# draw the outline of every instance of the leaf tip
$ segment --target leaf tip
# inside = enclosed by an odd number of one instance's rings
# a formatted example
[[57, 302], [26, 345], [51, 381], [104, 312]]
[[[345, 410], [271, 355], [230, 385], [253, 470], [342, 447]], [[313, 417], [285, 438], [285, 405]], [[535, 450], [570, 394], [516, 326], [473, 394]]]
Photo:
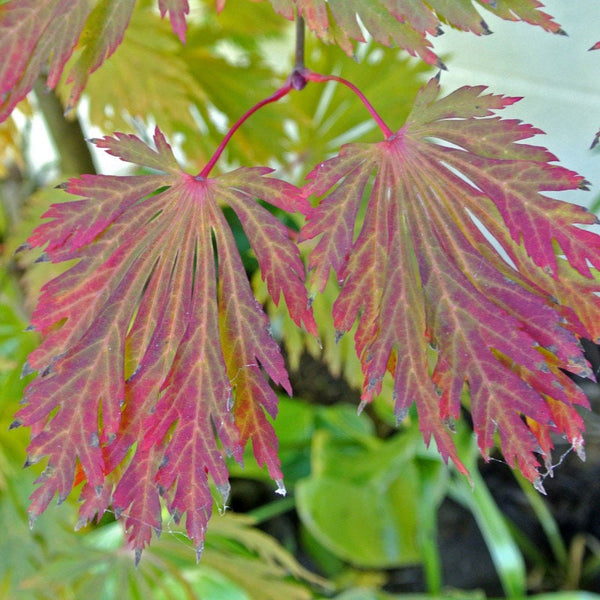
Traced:
[[454, 419], [450, 417], [448, 417], [443, 420], [444, 424], [451, 433], [456, 433], [456, 425]]
[[221, 515], [225, 514], [227, 508], [227, 501], [228, 501], [231, 489], [229, 482], [224, 483], [226, 484], [221, 484], [216, 486], [218, 492], [221, 498], [222, 504], [218, 506], [218, 510]]
[[135, 548], [134, 553], [134, 562], [136, 570], [139, 565], [141, 559], [142, 553], [142, 548]]
[[200, 561], [203, 553], [204, 547], [204, 543], [199, 544], [196, 548], [195, 546], [196, 563], [197, 565]]
[[535, 489], [540, 493], [544, 495], [548, 495], [547, 494], [543, 485], [542, 479], [543, 478], [539, 477], [532, 482]]
[[578, 457], [582, 462], [586, 462], [586, 454], [584, 446], [584, 441], [583, 437], [579, 436], [572, 440], [572, 446]]
[[23, 366], [22, 370], [21, 371], [20, 378], [22, 379], [28, 376], [36, 371], [35, 369], [31, 367], [29, 361], [26, 361]]
[[592, 188], [591, 187], [592, 183], [584, 178], [579, 181], [577, 188], [581, 190], [588, 191]]
[[404, 420], [405, 420], [409, 413], [410, 409], [406, 407], [396, 411], [395, 415], [396, 423], [396, 427], [399, 427]]
[[32, 247], [30, 243], [26, 241], [22, 243], [18, 246], [14, 252], [15, 255], [20, 253], [24, 251], [27, 251], [32, 249]]
[[16, 418], [10, 424], [8, 428], [10, 430], [15, 429], [22, 426], [24, 424], [23, 423], [20, 419]]
[[34, 263], [39, 263], [50, 262], [50, 258], [48, 254], [45, 252], [43, 252], [39, 257], [35, 259]]
[[281, 495], [282, 496], [286, 496], [287, 492], [286, 488], [282, 479], [278, 479], [274, 481], [276, 482], [277, 488], [274, 493]]

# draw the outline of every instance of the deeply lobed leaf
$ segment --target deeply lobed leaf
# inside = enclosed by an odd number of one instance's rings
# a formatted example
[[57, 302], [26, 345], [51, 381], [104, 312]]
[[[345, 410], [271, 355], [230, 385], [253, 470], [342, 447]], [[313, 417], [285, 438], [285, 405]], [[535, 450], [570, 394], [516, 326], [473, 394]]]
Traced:
[[[0, 122], [5, 120], [16, 106], [32, 89], [37, 79], [44, 75], [47, 88], [54, 89], [59, 81], [67, 62], [76, 49], [78, 53], [66, 81], [72, 85], [67, 107], [72, 108], [79, 100], [90, 74], [100, 67], [104, 60], [114, 52], [121, 42], [135, 4], [135, 0], [49, 0], [40, 3], [36, 0], [12, 0], [0, 5], [0, 54], [3, 58], [0, 67]], [[187, 0], [159, 0], [159, 6], [162, 16], [168, 13], [174, 31], [184, 42], [186, 26], [185, 18], [189, 10]]]
[[505, 457], [531, 480], [539, 480], [536, 451], [551, 452], [550, 432], [564, 433], [577, 449], [582, 448], [581, 422], [573, 406], [588, 403], [580, 390], [559, 370], [563, 368], [591, 377], [577, 338], [597, 339], [598, 280], [597, 275], [600, 236], [578, 227], [595, 223], [597, 219], [583, 208], [548, 197], [543, 192], [585, 187], [582, 177], [556, 164], [547, 150], [521, 142], [540, 131], [514, 120], [503, 120], [493, 114], [517, 99], [484, 93], [484, 87], [464, 87], [441, 99], [437, 79], [432, 79], [420, 92], [404, 127], [381, 143], [350, 144], [310, 173], [303, 193], [322, 198], [310, 213], [301, 237], [318, 239], [310, 255], [313, 286], [322, 291], [333, 268], [342, 288], [332, 311], [337, 331], [346, 333], [357, 319], [356, 345], [364, 376], [362, 400], [366, 404], [378, 393], [386, 370], [393, 374], [397, 417], [402, 418], [415, 401], [425, 439], [434, 438], [443, 456], [460, 465], [447, 424], [459, 417], [465, 389], [480, 449], [486, 457], [498, 432]]
[[47, 86], [52, 89], [59, 80], [64, 65], [72, 53], [86, 21], [92, 10], [92, 3], [88, 0], [50, 0], [42, 5], [35, 0], [9, 2], [0, 6], [0, 54], [3, 58], [0, 68], [0, 121], [6, 119], [16, 105], [30, 91], [43, 70], [47, 69]]
[[186, 39], [186, 31], [187, 27], [186, 18], [190, 11], [188, 0], [159, 0], [159, 9], [162, 17], [169, 13], [170, 22], [174, 32], [178, 35], [182, 43], [185, 43]]
[[86, 176], [68, 181], [64, 189], [83, 199], [53, 206], [45, 216], [52, 220], [37, 227], [28, 241], [31, 246], [44, 247], [50, 261], [77, 260], [69, 270], [45, 286], [31, 323], [45, 338], [30, 356], [27, 368], [39, 374], [27, 388], [18, 420], [32, 429], [28, 464], [48, 455], [48, 465], [32, 498], [31, 518], [39, 516], [57, 492], [62, 501], [73, 486], [78, 467], [77, 482], [83, 481], [82, 524], [112, 503], [115, 512], [128, 511], [129, 541], [139, 554], [161, 524], [159, 496], [163, 495], [175, 520], [186, 514], [186, 527], [199, 552], [212, 506], [209, 477], [226, 497], [229, 484], [225, 453], [241, 461], [244, 445], [251, 439], [256, 457], [283, 490], [275, 434], [266, 415], [276, 416], [277, 398], [267, 379], [292, 392], [279, 348], [270, 335], [267, 317], [252, 294], [232, 233], [220, 207], [228, 204], [237, 214], [254, 251], [273, 300], [278, 303], [282, 292], [294, 321], [316, 334], [316, 327], [308, 303], [302, 262], [287, 229], [267, 210], [256, 202], [257, 197], [284, 210], [307, 210], [295, 186], [266, 176], [271, 169], [246, 167], [209, 180], [182, 173], [166, 140], [157, 128], [154, 138], [156, 149], [149, 148], [134, 136], [121, 134], [95, 141], [97, 145], [124, 160], [166, 171], [162, 174], [126, 177]]
[[[504, 0], [500, 3], [489, 0], [454, 0], [450, 2], [443, 0], [420, 0], [416, 2], [411, 0], [270, 0], [276, 12], [291, 20], [298, 14], [303, 17], [307, 25], [319, 38], [328, 43], [336, 43], [349, 55], [353, 54], [353, 40], [361, 42], [365, 41], [359, 22], [377, 42], [387, 46], [399, 46], [430, 64], [444, 67], [433, 51], [428, 36], [440, 35], [442, 23], [448, 23], [453, 27], [479, 35], [491, 33], [475, 6], [479, 5], [503, 19], [515, 21], [520, 20], [543, 28], [554, 33], [563, 33], [558, 24], [547, 14], [540, 10], [543, 6], [538, 0]], [[224, 8], [225, 0], [219, 0], [217, 10]]]

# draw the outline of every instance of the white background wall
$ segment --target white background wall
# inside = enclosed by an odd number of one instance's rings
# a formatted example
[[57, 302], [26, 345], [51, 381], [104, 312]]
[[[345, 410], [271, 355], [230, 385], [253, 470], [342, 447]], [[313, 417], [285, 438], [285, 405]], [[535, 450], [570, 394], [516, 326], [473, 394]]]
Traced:
[[445, 34], [433, 40], [436, 52], [444, 58], [449, 70], [443, 73], [441, 80], [445, 90], [449, 91], [462, 85], [488, 85], [491, 91], [507, 95], [525, 97], [519, 103], [501, 112], [501, 114], [526, 121], [545, 131], [547, 135], [534, 138], [534, 143], [545, 146], [557, 156], [563, 165], [582, 174], [593, 184], [591, 192], [585, 193], [571, 192], [562, 194], [560, 198], [588, 205], [600, 195], [600, 147], [590, 152], [589, 147], [600, 126], [600, 50], [588, 52], [589, 48], [600, 39], [600, 0], [545, 0], [545, 10], [567, 31], [568, 36], [553, 35], [527, 24], [501, 21], [487, 12], [485, 19], [493, 34], [479, 37], [445, 28]]

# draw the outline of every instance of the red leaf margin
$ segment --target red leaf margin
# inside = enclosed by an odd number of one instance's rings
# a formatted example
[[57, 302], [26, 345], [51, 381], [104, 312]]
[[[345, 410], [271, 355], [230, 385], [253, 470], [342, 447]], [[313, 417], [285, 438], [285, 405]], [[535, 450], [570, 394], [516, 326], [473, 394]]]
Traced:
[[45, 216], [51, 220], [39, 226], [28, 240], [30, 246], [44, 247], [47, 258], [54, 262], [78, 260], [67, 272], [46, 284], [32, 318], [32, 326], [44, 336], [41, 345], [30, 355], [25, 371], [38, 370], [38, 376], [27, 387], [16, 423], [32, 427], [28, 465], [48, 456], [48, 464], [31, 499], [30, 516], [35, 519], [58, 492], [59, 503], [67, 497], [76, 479], [83, 482], [80, 525], [112, 505], [116, 513], [127, 512], [128, 541], [138, 556], [161, 525], [159, 496], [163, 495], [174, 520], [186, 513], [186, 528], [200, 554], [213, 502], [208, 477], [225, 498], [228, 492], [227, 453], [241, 462], [244, 445], [251, 440], [255, 457], [284, 491], [275, 434], [266, 414], [275, 417], [278, 399], [267, 378], [292, 393], [280, 349], [270, 334], [268, 318], [253, 295], [221, 205], [226, 203], [237, 215], [256, 254], [271, 297], [277, 303], [283, 294], [293, 319], [316, 336], [316, 326], [309, 305], [299, 251], [286, 227], [256, 201], [257, 197], [287, 211], [308, 209], [295, 186], [267, 176], [271, 168], [242, 168], [214, 178], [195, 177], [179, 170], [170, 147], [157, 127], [154, 137], [155, 151], [133, 135], [118, 134], [95, 141], [96, 145], [127, 161], [156, 168], [162, 161], [166, 174], [135, 176], [84, 175], [63, 185], [67, 192], [82, 199], [52, 206]]

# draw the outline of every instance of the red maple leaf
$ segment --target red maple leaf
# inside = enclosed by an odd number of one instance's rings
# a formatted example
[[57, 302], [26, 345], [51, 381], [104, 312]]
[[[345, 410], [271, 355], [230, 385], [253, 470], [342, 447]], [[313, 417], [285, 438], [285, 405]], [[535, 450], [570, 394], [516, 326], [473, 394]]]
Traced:
[[[66, 190], [82, 199], [52, 206], [45, 216], [51, 219], [37, 228], [27, 242], [32, 246], [44, 247], [47, 258], [54, 262], [76, 259], [75, 265], [45, 286], [31, 323], [45, 337], [39, 348], [30, 355], [27, 370], [38, 370], [38, 376], [25, 390], [25, 407], [18, 412], [17, 421], [33, 428], [28, 463], [48, 455], [48, 465], [32, 498], [31, 517], [39, 516], [56, 493], [62, 501], [72, 489], [77, 465], [82, 466], [78, 480], [85, 479], [81, 517], [83, 522], [112, 503], [115, 511], [128, 511], [129, 540], [138, 555], [150, 539], [151, 529], [161, 529], [159, 494], [163, 494], [175, 519], [186, 513], [187, 531], [200, 551], [212, 505], [208, 476], [225, 496], [229, 486], [224, 454], [231, 454], [240, 462], [246, 441], [251, 440], [256, 459], [282, 487], [275, 434], [265, 414], [276, 416], [277, 398], [267, 379], [292, 392], [279, 348], [269, 333], [269, 321], [252, 293], [232, 234], [220, 206], [227, 205], [235, 211], [254, 251], [270, 293], [276, 303], [283, 294], [294, 321], [317, 334], [304, 285], [304, 267], [288, 229], [256, 201], [257, 197], [285, 211], [307, 210], [293, 185], [266, 176], [268, 168], [243, 168], [212, 178], [193, 176], [181, 171], [162, 133], [156, 129], [154, 151], [133, 135], [116, 134], [96, 141], [96, 145], [126, 161], [162, 170], [163, 174], [124, 177], [87, 175], [64, 184]], [[124, 463], [135, 446], [135, 454], [129, 463]]]
[[379, 392], [385, 371], [393, 374], [397, 415], [402, 418], [416, 400], [420, 426], [428, 442], [432, 435], [445, 459], [450, 457], [461, 467], [446, 423], [459, 417], [465, 387], [480, 450], [486, 457], [498, 431], [505, 458], [533, 481], [539, 481], [535, 451], [552, 449], [548, 432], [566, 433], [576, 449], [582, 448], [581, 422], [573, 406], [588, 404], [583, 394], [559, 368], [590, 376], [577, 336], [596, 339], [599, 283], [594, 270], [600, 267], [600, 236], [576, 226], [596, 223], [596, 217], [581, 207], [551, 198], [541, 193], [586, 187], [583, 177], [552, 163], [557, 159], [544, 149], [520, 142], [541, 131], [515, 120], [503, 120], [492, 114], [518, 100], [484, 93], [484, 87], [464, 87], [440, 99], [438, 79], [432, 79], [420, 92], [404, 127], [377, 144], [346, 144], [337, 156], [320, 164], [309, 175], [304, 194], [323, 198], [309, 214], [302, 238], [318, 238], [310, 257], [314, 285], [323, 291], [332, 267], [342, 287], [333, 310], [335, 328], [345, 333], [357, 319], [356, 346], [364, 372], [363, 404]]

